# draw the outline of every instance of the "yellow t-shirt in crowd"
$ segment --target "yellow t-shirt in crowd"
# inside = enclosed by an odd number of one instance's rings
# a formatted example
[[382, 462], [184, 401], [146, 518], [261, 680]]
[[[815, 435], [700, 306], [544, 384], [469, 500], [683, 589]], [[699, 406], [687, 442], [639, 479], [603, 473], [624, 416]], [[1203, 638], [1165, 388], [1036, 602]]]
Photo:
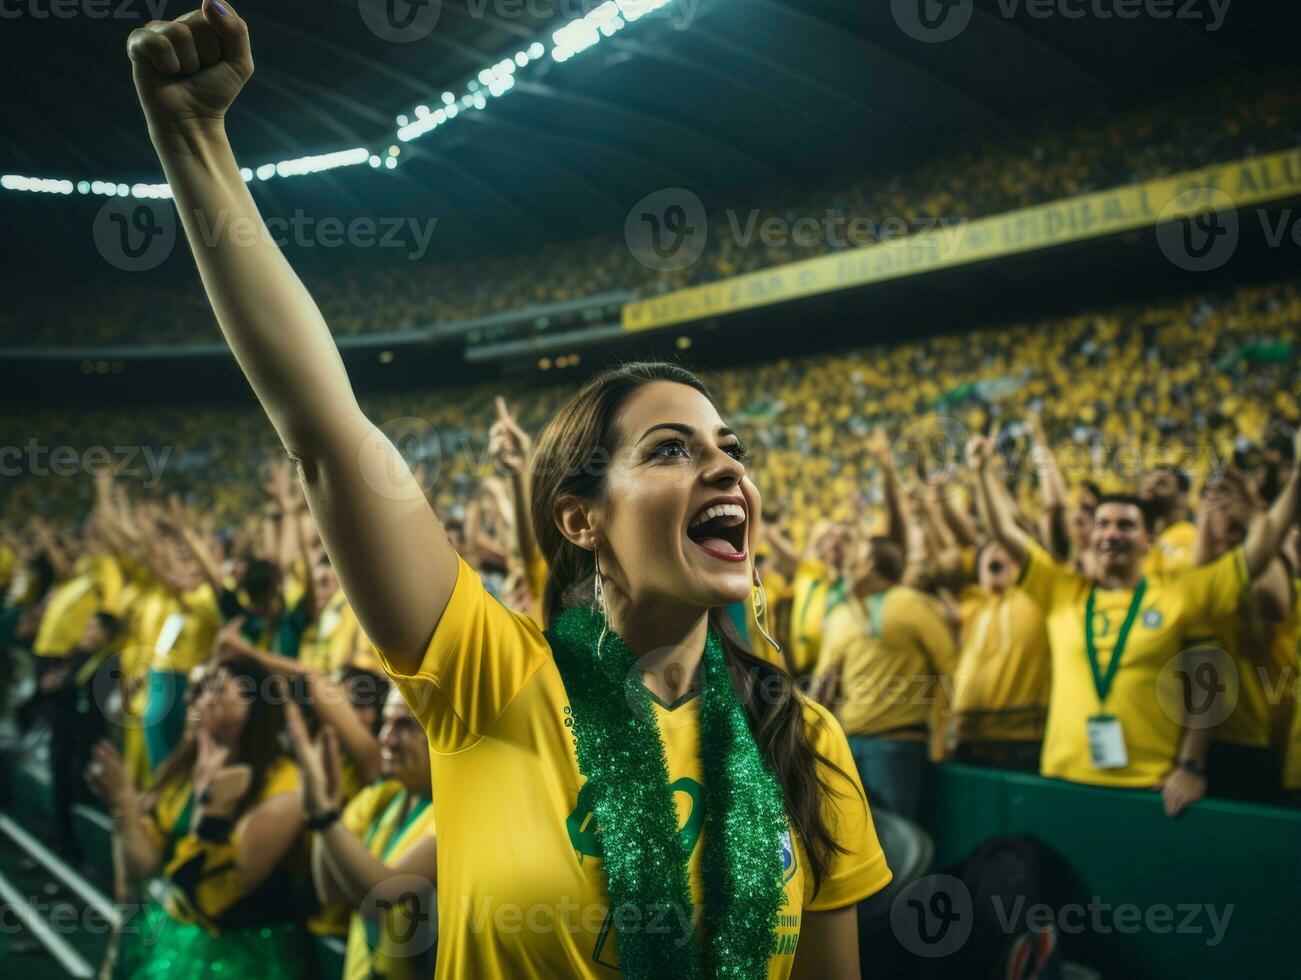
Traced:
[[1042, 738], [1049, 693], [1049, 664], [1048, 643], [1042, 610], [1016, 585], [1000, 593], [970, 585], [960, 595], [961, 645], [954, 681], [953, 709], [958, 742], [990, 740], [1033, 741]]
[[1286, 669], [1294, 656], [1276, 641], [1278, 633], [1288, 625], [1265, 622], [1256, 611], [1251, 589], [1249, 585], [1244, 588], [1238, 609], [1230, 615], [1211, 623], [1208, 632], [1209, 639], [1232, 656], [1238, 679], [1237, 695], [1230, 714], [1214, 731], [1214, 740], [1252, 748], [1268, 749], [1271, 744], [1276, 711], [1276, 697], [1271, 696], [1287, 678]]
[[[196, 861], [204, 862], [196, 885], [188, 891], [175, 887], [169, 895], [168, 912], [175, 918], [218, 928], [264, 925], [290, 921], [309, 903], [310, 864], [305, 836], [300, 835], [269, 877], [250, 893], [242, 883], [232, 857], [244, 830], [243, 819], [237, 821], [226, 844], [203, 853], [206, 849], [192, 833], [192, 785], [187, 773], [166, 786], [144, 822], [145, 830], [162, 853], [162, 877], [175, 885], [177, 879], [192, 880], [196, 877], [187, 866]], [[283, 755], [270, 764], [255, 806], [281, 794], [299, 792], [299, 773], [293, 761]]]
[[76, 565], [81, 570], [54, 589], [41, 619], [32, 649], [39, 657], [63, 657], [71, 653], [81, 639], [87, 623], [101, 605], [98, 583], [90, 562], [83, 559]]
[[[342, 980], [371, 980], [377, 976], [392, 980], [427, 980], [433, 973], [437, 923], [414, 921], [411, 915], [413, 903], [397, 902], [379, 919], [367, 919], [357, 912], [351, 914]], [[345, 809], [341, 820], [345, 826], [364, 843], [369, 853], [388, 867], [395, 867], [418, 842], [434, 835], [434, 810], [427, 799], [408, 800], [409, 791], [396, 780], [387, 780], [372, 785], [361, 791]], [[417, 914], [429, 912], [433, 893], [414, 906]]]
[[159, 628], [149, 667], [155, 671], [188, 674], [192, 668], [205, 662], [210, 656], [213, 641], [221, 626], [221, 617], [216, 598], [209, 584], [203, 583], [194, 589], [175, 595], [171, 609]]
[[[609, 900], [600, 854], [567, 720], [571, 706], [547, 641], [530, 617], [512, 612], [488, 593], [477, 574], [461, 559], [452, 595], [416, 674], [401, 675], [380, 652], [385, 666], [429, 736], [436, 822], [438, 830], [439, 978], [606, 978], [617, 965], [616, 935], [607, 922]], [[826, 711], [809, 703], [804, 712], [812, 745], [849, 776], [826, 770], [823, 776], [841, 793], [824, 797], [827, 819], [847, 853], [835, 855], [815, 897], [799, 840], [784, 850], [786, 899], [777, 930], [778, 952], [770, 962], [769, 978], [777, 980], [790, 976], [803, 911], [834, 909], [851, 905], [884, 887], [890, 876], [844, 734]], [[696, 696], [675, 706], [655, 706], [683, 834], [698, 835], [703, 822]], [[698, 839], [688, 864], [694, 901], [703, 899]]]
[[1301, 790], [1301, 577], [1293, 581], [1294, 606], [1290, 618], [1280, 626], [1275, 635], [1275, 643], [1280, 655], [1290, 655], [1289, 668], [1282, 675], [1288, 686], [1282, 688], [1282, 696], [1290, 702], [1292, 713], [1289, 732], [1284, 754], [1284, 768], [1282, 784], [1287, 790]]
[[[1092, 581], [1070, 567], [1056, 562], [1037, 544], [1031, 543], [1019, 585], [1043, 610], [1048, 630], [1052, 681], [1041, 769], [1043, 775], [1089, 784], [1126, 787], [1152, 787], [1172, 769], [1183, 730], [1182, 720], [1170, 716], [1183, 701], [1176, 670], [1165, 670], [1204, 621], [1231, 614], [1248, 577], [1241, 547], [1230, 551], [1216, 561], [1178, 574], [1150, 578], [1104, 708], [1099, 702], [1086, 651], [1084, 617]], [[1100, 670], [1107, 671], [1118, 633], [1133, 598], [1134, 590], [1097, 588], [1095, 604], [1095, 633]], [[1088, 718], [1106, 714], [1119, 719], [1129, 762], [1124, 768], [1098, 769], [1092, 764], [1088, 736]]]
[[1144, 574], [1151, 578], [1160, 575], [1168, 575], [1194, 568], [1194, 557], [1197, 534], [1195, 525], [1191, 521], [1181, 520], [1169, 525], [1156, 537], [1144, 561]]
[[940, 604], [930, 595], [908, 586], [896, 586], [862, 600], [849, 594], [827, 617], [815, 677], [839, 667], [841, 683], [836, 715], [849, 735], [871, 735], [928, 724], [957, 662], [955, 644]]
[[797, 675], [813, 671], [819, 656], [823, 637], [824, 621], [827, 615], [829, 594], [834, 584], [830, 573], [825, 564], [815, 559], [805, 558], [799, 564], [790, 584], [792, 605], [790, 627], [791, 660]]
[[325, 672], [333, 671], [347, 665], [351, 657], [358, 624], [342, 589], [337, 589], [325, 603], [315, 621], [304, 631], [299, 644], [298, 660], [306, 666]]

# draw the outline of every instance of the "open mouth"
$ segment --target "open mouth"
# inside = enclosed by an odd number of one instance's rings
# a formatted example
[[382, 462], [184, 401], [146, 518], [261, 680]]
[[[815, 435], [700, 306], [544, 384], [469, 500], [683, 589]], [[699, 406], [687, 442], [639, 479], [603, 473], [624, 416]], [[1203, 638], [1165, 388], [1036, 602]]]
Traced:
[[691, 521], [686, 531], [688, 538], [702, 550], [712, 556], [727, 561], [738, 562], [746, 560], [746, 510], [742, 505], [730, 501], [712, 503], [702, 508]]

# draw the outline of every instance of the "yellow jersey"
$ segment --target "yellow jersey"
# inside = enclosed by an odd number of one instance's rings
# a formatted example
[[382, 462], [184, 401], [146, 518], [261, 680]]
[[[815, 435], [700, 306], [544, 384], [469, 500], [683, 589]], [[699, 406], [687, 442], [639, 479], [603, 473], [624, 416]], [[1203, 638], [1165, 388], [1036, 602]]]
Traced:
[[205, 662], [210, 656], [213, 641], [221, 626], [221, 618], [215, 595], [209, 584], [204, 583], [194, 589], [173, 596], [168, 606], [169, 611], [159, 627], [149, 665], [152, 670], [170, 672], [185, 675], [194, 667]]
[[1247, 747], [1267, 749], [1271, 746], [1277, 699], [1271, 695], [1286, 681], [1288, 664], [1294, 657], [1277, 640], [1279, 632], [1286, 632], [1287, 623], [1276, 624], [1266, 621], [1257, 613], [1250, 585], [1244, 587], [1238, 610], [1229, 616], [1211, 623], [1207, 634], [1232, 657], [1238, 678], [1237, 698], [1229, 715], [1214, 731], [1214, 740]]
[[874, 735], [928, 724], [956, 665], [956, 646], [939, 601], [919, 590], [901, 584], [863, 600], [850, 594], [829, 613], [824, 629], [816, 677], [839, 667], [841, 686], [835, 714], [849, 735]]
[[968, 586], [960, 595], [961, 646], [953, 682], [953, 709], [958, 742], [989, 740], [1034, 741], [1042, 738], [1050, 685], [1048, 642], [1042, 611], [1022, 590], [1014, 586], [999, 594], [977, 586]]
[[[310, 904], [308, 893], [310, 868], [305, 836], [300, 835], [268, 878], [250, 892], [243, 885], [233, 859], [243, 831], [243, 821], [237, 821], [226, 844], [209, 844], [196, 836], [190, 823], [193, 793], [189, 775], [183, 775], [164, 788], [144, 822], [145, 829], [162, 854], [162, 877], [172, 888], [166, 908], [173, 917], [215, 929], [266, 925], [296, 920]], [[283, 755], [269, 765], [255, 806], [277, 795], [299, 792], [298, 767]]]
[[[565, 722], [571, 708], [548, 642], [531, 617], [511, 611], [488, 593], [478, 575], [459, 558], [457, 582], [416, 673], [399, 674], [381, 651], [380, 658], [424, 728], [430, 742], [438, 848], [439, 978], [606, 978], [618, 967], [617, 932], [609, 921], [609, 901], [598, 838], [583, 793], [574, 740]], [[826, 710], [808, 703], [804, 716], [812, 745], [847, 775], [827, 769], [823, 775], [840, 793], [823, 797], [826, 819], [846, 853], [835, 855], [816, 895], [798, 838], [783, 848], [786, 900], [777, 929], [778, 951], [770, 961], [769, 978], [782, 980], [790, 975], [803, 912], [847, 907], [878, 891], [891, 879], [845, 736]], [[696, 696], [673, 705], [654, 705], [683, 834], [694, 837], [688, 869], [695, 903], [703, 900], [699, 835], [704, 821]]]
[[325, 672], [333, 671], [347, 665], [350, 659], [357, 628], [357, 623], [342, 589], [337, 589], [325, 603], [315, 621], [304, 631], [299, 644], [298, 660], [307, 666]]
[[[414, 921], [410, 913], [411, 904], [399, 902], [384, 912], [382, 919], [369, 919], [355, 911], [351, 916], [342, 980], [371, 980], [376, 976], [388, 980], [427, 980], [433, 973], [437, 923]], [[395, 867], [418, 842], [434, 835], [434, 811], [428, 799], [409, 800], [409, 791], [396, 780], [386, 780], [372, 785], [361, 791], [346, 808], [341, 819], [345, 826], [364, 843], [369, 853], [388, 867]], [[416, 908], [418, 913], [428, 909], [423, 898]]]
[[1195, 524], [1187, 519], [1170, 524], [1156, 537], [1144, 561], [1144, 574], [1153, 577], [1184, 571], [1194, 567], [1194, 557], [1197, 535]]
[[[1184, 572], [1150, 579], [1105, 704], [1100, 703], [1086, 651], [1084, 618], [1093, 581], [1070, 567], [1054, 561], [1037, 543], [1031, 543], [1018, 585], [1044, 610], [1051, 657], [1051, 691], [1041, 767], [1042, 775], [1088, 784], [1125, 787], [1152, 787], [1172, 769], [1183, 730], [1182, 719], [1166, 708], [1183, 704], [1177, 670], [1168, 669], [1202, 622], [1231, 615], [1248, 578], [1242, 548], [1233, 549], [1216, 561]], [[1134, 590], [1096, 588], [1094, 628], [1100, 670], [1107, 670], [1119, 630], [1134, 597]], [[1089, 719], [1104, 714], [1119, 719], [1129, 765], [1108, 770], [1093, 767], [1088, 736]]]
[[790, 628], [791, 661], [797, 675], [812, 672], [818, 660], [823, 637], [824, 621], [839, 592], [830, 572], [824, 564], [816, 559], [806, 558], [800, 562], [790, 584], [791, 601]]
[[1293, 584], [1294, 604], [1290, 618], [1280, 626], [1275, 635], [1275, 643], [1281, 655], [1289, 655], [1288, 668], [1284, 670], [1282, 677], [1282, 696], [1290, 701], [1292, 712], [1288, 737], [1284, 753], [1283, 787], [1288, 790], [1301, 790], [1301, 579], [1296, 579]]
[[101, 605], [98, 583], [89, 562], [78, 561], [78, 567], [82, 570], [54, 588], [41, 619], [33, 645], [33, 650], [39, 657], [64, 657], [71, 653], [80, 641], [87, 623]]

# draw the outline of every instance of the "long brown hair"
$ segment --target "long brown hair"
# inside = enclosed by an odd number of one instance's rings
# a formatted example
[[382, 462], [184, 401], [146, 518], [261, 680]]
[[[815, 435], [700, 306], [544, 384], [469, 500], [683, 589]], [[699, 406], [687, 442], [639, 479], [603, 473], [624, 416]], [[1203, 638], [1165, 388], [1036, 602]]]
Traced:
[[[606, 493], [605, 477], [616, 439], [615, 423], [622, 407], [636, 390], [653, 381], [670, 381], [690, 387], [713, 401], [704, 383], [687, 369], [667, 362], [631, 362], [594, 376], [558, 410], [540, 433], [531, 463], [531, 514], [538, 545], [549, 566], [542, 605], [549, 621], [568, 606], [594, 605], [595, 555], [569, 541], [560, 531], [553, 514], [554, 502], [569, 494], [592, 502]], [[709, 609], [709, 624], [720, 636], [734, 687], [743, 703], [752, 735], [782, 788], [787, 814], [805, 849], [816, 891], [835, 851], [847, 852], [837, 843], [821, 811], [822, 794], [835, 791], [818, 774], [819, 761], [853, 783], [846, 773], [815, 750], [806, 731], [803, 698], [789, 675], [754, 655], [739, 636], [725, 607]]]
[[[204, 685], [212, 683], [217, 670], [226, 669], [230, 681], [239, 683], [242, 689], [250, 693], [249, 710], [236, 745], [231, 748], [227, 764], [248, 764], [253, 772], [250, 785], [236, 807], [235, 814], [240, 817], [259, 800], [272, 765], [285, 754], [280, 737], [285, 728], [284, 699], [290, 696], [288, 685], [281, 675], [273, 674], [254, 658], [236, 655], [209, 667], [195, 689], [186, 690], [187, 700], [201, 696]], [[176, 779], [189, 776], [197, 755], [197, 742], [188, 728], [179, 745], [160, 763], [148, 792], [142, 797], [146, 812], [156, 804], [166, 786]]]

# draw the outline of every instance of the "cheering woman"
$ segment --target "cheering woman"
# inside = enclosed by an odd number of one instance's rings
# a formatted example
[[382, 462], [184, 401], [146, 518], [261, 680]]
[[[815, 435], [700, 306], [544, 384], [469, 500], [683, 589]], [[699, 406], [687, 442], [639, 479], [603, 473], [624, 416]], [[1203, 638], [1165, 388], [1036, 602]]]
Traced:
[[322, 315], [269, 236], [246, 234], [263, 226], [225, 133], [224, 114], [253, 70], [246, 25], [224, 0], [204, 0], [203, 9], [134, 31], [128, 41], [137, 92], [207, 292], [223, 332], [295, 466], [344, 592], [429, 739], [437, 846], [439, 977], [635, 977], [858, 977], [855, 905], [890, 879], [844, 736], [828, 713], [802, 699], [785, 677], [743, 649], [724, 608], [752, 597], [760, 499], [746, 472], [743, 449], [696, 378], [670, 365], [636, 365], [599, 375], [566, 404], [540, 435], [532, 469], [532, 521], [549, 573], [544, 595], [548, 632], [496, 602], [453, 548], [398, 451], [361, 412]]

